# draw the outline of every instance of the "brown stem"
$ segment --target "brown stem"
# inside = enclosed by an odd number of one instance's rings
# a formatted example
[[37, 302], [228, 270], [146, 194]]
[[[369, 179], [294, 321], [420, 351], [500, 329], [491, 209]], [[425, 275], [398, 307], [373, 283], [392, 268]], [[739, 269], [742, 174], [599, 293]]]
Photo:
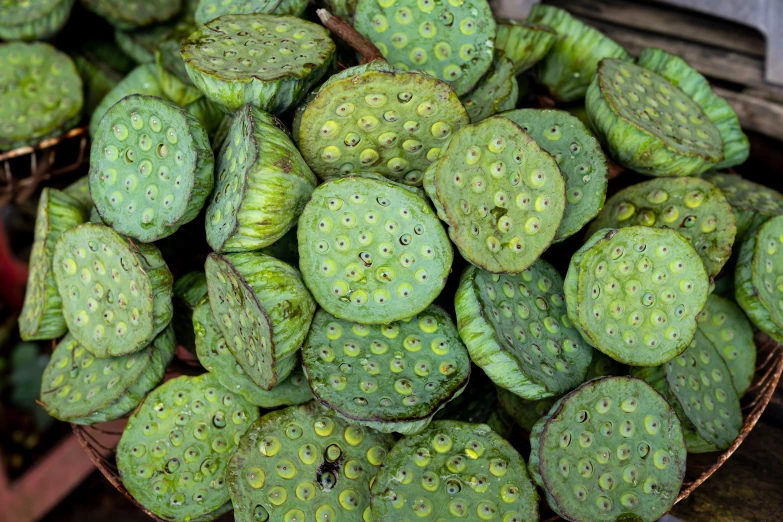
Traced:
[[379, 49], [369, 40], [357, 31], [340, 17], [332, 14], [327, 9], [318, 9], [316, 12], [323, 25], [361, 55], [363, 59], [363, 63], [375, 60], [385, 60]]
[[608, 168], [609, 168], [608, 179], [611, 180], [616, 178], [625, 172], [626, 170], [624, 167], [607, 158]]

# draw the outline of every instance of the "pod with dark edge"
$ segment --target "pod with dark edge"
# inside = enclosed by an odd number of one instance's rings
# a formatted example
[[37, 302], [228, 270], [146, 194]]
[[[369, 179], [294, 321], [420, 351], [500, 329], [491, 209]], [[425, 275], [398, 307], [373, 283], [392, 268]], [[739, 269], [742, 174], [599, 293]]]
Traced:
[[557, 36], [556, 31], [547, 25], [530, 23], [525, 21], [507, 20], [497, 20], [495, 47], [497, 51], [502, 51], [506, 57], [514, 63], [514, 75], [517, 76], [530, 69], [547, 55], [555, 43]]
[[704, 179], [716, 185], [722, 192], [728, 202], [733, 208], [736, 219], [737, 231], [735, 243], [739, 244], [744, 237], [746, 232], [756, 228], [771, 216], [783, 215], [783, 194], [775, 190], [757, 183], [744, 179], [737, 175], [719, 172], [705, 174]]
[[460, 99], [471, 118], [471, 123], [477, 123], [499, 112], [515, 109], [519, 96], [519, 87], [514, 72], [514, 64], [500, 52], [496, 52], [492, 65], [473, 90], [464, 95]]
[[179, 13], [184, 2], [180, 0], [126, 0], [119, 2], [112, 0], [81, 0], [85, 7], [103, 18], [116, 28], [122, 30], [129, 30], [167, 21]]
[[14, 40], [46, 40], [57, 34], [68, 21], [75, 0], [28, 0], [26, 1], [13, 1], [5, 2], [0, 8], [0, 38], [7, 41]]
[[370, 520], [370, 496], [369, 485], [394, 442], [392, 437], [361, 426], [351, 425], [329, 410], [321, 407], [314, 401], [303, 405], [291, 407], [265, 415], [254, 424], [243, 438], [237, 451], [230, 461], [227, 476], [236, 522], [279, 521], [332, 521], [342, 520], [351, 521]]
[[178, 344], [182, 345], [191, 352], [194, 352], [196, 347], [193, 326], [193, 314], [197, 303], [208, 294], [206, 276], [203, 271], [194, 271], [182, 275], [173, 282], [173, 307], [174, 313], [172, 321]]
[[55, 247], [53, 262], [55, 281], [63, 302], [63, 316], [72, 336], [92, 354], [99, 358], [124, 355], [136, 352], [148, 345], [169, 323], [173, 315], [172, 292], [173, 278], [158, 249], [154, 245], [132, 243], [104, 225], [84, 224], [62, 233]]

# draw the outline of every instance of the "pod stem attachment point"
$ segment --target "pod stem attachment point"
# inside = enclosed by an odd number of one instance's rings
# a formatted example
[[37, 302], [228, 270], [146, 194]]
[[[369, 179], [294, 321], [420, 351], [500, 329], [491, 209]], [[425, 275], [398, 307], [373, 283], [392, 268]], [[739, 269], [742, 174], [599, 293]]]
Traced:
[[349, 24], [339, 16], [333, 15], [326, 9], [318, 9], [316, 13], [323, 25], [362, 56], [362, 63], [368, 63], [377, 60], [385, 60], [379, 49], [368, 39], [356, 30]]

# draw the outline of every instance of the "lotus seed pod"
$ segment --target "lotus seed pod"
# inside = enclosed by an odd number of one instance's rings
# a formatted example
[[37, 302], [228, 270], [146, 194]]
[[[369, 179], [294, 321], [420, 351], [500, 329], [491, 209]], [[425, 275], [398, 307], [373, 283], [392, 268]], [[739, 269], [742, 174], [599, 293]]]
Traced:
[[294, 268], [274, 258], [255, 252], [222, 255], [210, 254], [205, 264], [211, 310], [229, 348], [248, 377], [264, 390], [270, 390], [291, 373], [297, 361], [296, 355], [306, 336], [315, 311], [315, 302], [302, 281], [300, 273]]
[[715, 167], [718, 162], [723, 161], [723, 143], [719, 130], [705, 114], [700, 106], [684, 92], [661, 76], [639, 66], [614, 59], [603, 59], [585, 97], [585, 104], [594, 130], [606, 145], [610, 156], [621, 164], [640, 173], [652, 176], [682, 176], [697, 175]]
[[229, 491], [226, 482], [226, 468], [242, 437], [259, 415], [258, 409], [220, 386], [215, 377], [208, 373], [197, 377], [182, 376], [168, 381], [150, 393], [130, 417], [117, 448], [117, 467], [125, 489], [145, 508], [164, 520], [181, 521], [210, 521], [231, 510]]
[[346, 20], [352, 20], [355, 12], [357, 0], [321, 0], [315, 4], [317, 5], [321, 5], [327, 9], [332, 14], [340, 17]]
[[182, 44], [181, 51], [190, 80], [210, 99], [232, 112], [249, 103], [265, 111], [278, 114], [296, 105], [321, 78], [331, 65], [336, 47], [324, 27], [290, 16], [277, 16], [257, 14], [223, 15], [208, 23], [189, 36]]
[[508, 119], [496, 116], [463, 128], [456, 133], [438, 160], [425, 173], [424, 186], [441, 219], [449, 225], [449, 235], [465, 259], [478, 267], [493, 273], [519, 273], [531, 266], [550, 245], [563, 217], [565, 205], [565, 182], [555, 160], [515, 123]]
[[167, 21], [179, 13], [183, 4], [182, 0], [135, 0], [119, 2], [112, 0], [81, 0], [85, 7], [108, 21], [111, 25], [120, 30], [129, 30]]
[[78, 424], [89, 425], [118, 419], [137, 407], [147, 393], [155, 387], [163, 378], [166, 368], [173, 357], [176, 345], [172, 327], [168, 327], [156, 337], [152, 344], [138, 352], [129, 355], [97, 359], [69, 334], [57, 345], [43, 374], [41, 388], [41, 401], [48, 414], [60, 420]]
[[77, 341], [96, 357], [120, 356], [136, 352], [148, 345], [169, 323], [173, 314], [171, 293], [173, 278], [158, 249], [150, 244], [134, 244], [104, 225], [84, 224], [65, 231], [57, 242], [54, 250], [53, 267], [57, 289], [62, 297], [64, 318], [70, 332]]
[[630, 377], [607, 377], [587, 382], [558, 401], [548, 414], [536, 423], [531, 433], [530, 469], [534, 482], [545, 490], [548, 503], [553, 510], [567, 520], [585, 522], [602, 522], [608, 520], [636, 520], [644, 522], [656, 522], [674, 503], [684, 479], [686, 451], [681, 424], [672, 408], [656, 390], [641, 380]]
[[205, 131], [198, 120], [175, 105], [156, 97], [139, 95], [131, 95], [121, 100], [109, 109], [100, 121], [90, 156], [90, 189], [93, 200], [103, 221], [119, 232], [145, 242], [151, 242], [171, 235], [182, 225], [192, 220], [198, 215], [213, 187], [214, 181], [214, 157]]
[[633, 226], [614, 230], [606, 229], [597, 231], [572, 257], [564, 285], [569, 321], [581, 331], [584, 340], [616, 361], [636, 366], [656, 366], [669, 360], [686, 349], [695, 334], [697, 317], [705, 305], [709, 289], [709, 279], [699, 255], [685, 238], [672, 229]]
[[279, 239], [270, 245], [261, 249], [260, 252], [266, 255], [273, 257], [293, 266], [299, 266], [298, 240], [297, 237], [297, 228], [293, 227]]
[[[114, 36], [116, 44], [121, 48], [123, 52], [139, 64], [154, 64], [155, 58], [155, 51], [160, 43], [169, 40], [180, 42], [194, 31], [197, 26], [189, 9], [184, 9], [177, 17], [164, 24], [158, 24], [130, 31], [115, 30]], [[186, 4], [192, 4], [191, 0], [186, 0]]]
[[393, 180], [420, 186], [424, 170], [435, 161], [441, 149], [456, 130], [470, 122], [470, 118], [456, 95], [447, 84], [421, 72], [405, 72], [393, 69], [381, 60], [345, 70], [329, 79], [297, 112], [294, 130], [302, 155], [314, 171], [324, 180], [356, 173], [374, 172]]
[[566, 112], [558, 110], [520, 109], [499, 114], [516, 123], [537, 142], [540, 146], [554, 157], [565, 179], [566, 204], [563, 218], [554, 240], [560, 241], [574, 234], [599, 213], [605, 202], [608, 179], [608, 167], [606, 158], [597, 140], [584, 124], [576, 117]]
[[740, 243], [746, 232], [755, 229], [771, 216], [783, 215], [783, 194], [775, 190], [732, 174], [719, 172], [705, 174], [704, 178], [720, 188], [726, 199], [733, 208], [736, 217], [737, 227], [737, 233], [735, 243]]
[[554, 45], [557, 38], [557, 32], [549, 26], [513, 20], [499, 20], [497, 24], [495, 46], [496, 50], [502, 51], [514, 64], [514, 75], [517, 76], [530, 69], [545, 57]]
[[313, 398], [310, 388], [300, 368], [295, 368], [287, 378], [268, 391], [262, 389], [249, 378], [229, 349], [214, 317], [211, 310], [208, 297], [203, 297], [193, 311], [192, 328], [195, 333], [196, 354], [202, 366], [215, 376], [223, 387], [242, 397], [250, 403], [266, 409], [305, 403]]
[[185, 106], [203, 97], [203, 93], [193, 85], [186, 71], [183, 59], [180, 53], [180, 43], [175, 40], [168, 40], [159, 44], [155, 52], [155, 64], [161, 88], [166, 97], [179, 106]]
[[85, 175], [69, 185], [61, 191], [77, 200], [78, 204], [88, 211], [93, 208], [93, 204], [89, 190], [89, 178]]
[[424, 432], [400, 439], [386, 457], [371, 488], [372, 520], [379, 522], [395, 522], [405, 520], [445, 521], [470, 520], [498, 520], [518, 522], [538, 520], [538, 495], [529, 477], [524, 459], [509, 443], [484, 424], [472, 424], [454, 421], [434, 421]]
[[173, 288], [173, 296], [172, 300], [174, 313], [172, 321], [177, 342], [194, 354], [196, 346], [193, 324], [194, 310], [197, 304], [207, 293], [207, 285], [206, 276], [203, 271], [193, 271], [183, 275], [174, 281]]
[[19, 317], [19, 333], [22, 340], [55, 339], [66, 333], [67, 329], [62, 309], [62, 300], [56, 285], [52, 266], [55, 244], [63, 232], [85, 222], [87, 218], [87, 212], [78, 200], [61, 191], [51, 188], [43, 188], [39, 201], [36, 218], [34, 240], [29, 263], [29, 274], [23, 307]]
[[365, 325], [339, 319], [324, 311], [317, 313], [302, 353], [303, 368], [316, 399], [349, 422], [372, 428], [383, 433], [395, 432], [407, 435], [420, 432], [429, 424], [436, 412], [455, 396], [461, 394], [467, 385], [470, 374], [470, 358], [451, 319], [440, 307], [431, 306], [410, 319], [381, 325]]
[[705, 114], [715, 125], [718, 129], [722, 138], [724, 159], [715, 165], [716, 169], [732, 167], [744, 163], [749, 155], [750, 146], [747, 136], [743, 133], [737, 114], [725, 99], [715, 94], [706, 78], [699, 73], [684, 60], [659, 49], [647, 48], [642, 50], [637, 61], [638, 65], [657, 73], [679, 88], [701, 107]]
[[216, 252], [230, 252], [255, 250], [271, 245], [294, 226], [317, 183], [316, 179], [277, 119], [247, 104], [235, 114], [218, 156], [216, 172], [216, 187], [206, 211], [207, 242]]
[[288, 15], [299, 17], [303, 14], [308, 2], [300, 0], [200, 0], [195, 15], [196, 23], [200, 26], [226, 14], [261, 14]]
[[0, 38], [7, 41], [16, 40], [46, 40], [57, 34], [67, 22], [75, 0], [33, 0], [29, 1], [6, 1], [0, 7]]
[[314, 192], [299, 221], [298, 234], [300, 265], [305, 283], [320, 306], [337, 318], [354, 321], [360, 319], [363, 324], [386, 324], [413, 316], [425, 309], [442, 291], [451, 268], [453, 252], [445, 231], [426, 201], [399, 184], [379, 179], [350, 177], [337, 179], [321, 184]]
[[118, 102], [130, 95], [136, 94], [163, 97], [164, 95], [161, 89], [156, 70], [155, 65], [140, 65], [133, 70], [110, 91], [97, 106], [90, 119], [90, 124], [89, 129], [90, 135], [94, 140], [98, 131], [101, 119], [106, 112]]
[[97, 210], [93, 205], [91, 209], [90, 209], [88, 222], [90, 223], [97, 224], [104, 224]]
[[222, 108], [207, 98], [202, 96], [196, 100], [182, 107], [187, 113], [195, 117], [202, 125], [208, 136], [213, 136], [217, 131], [226, 116]]
[[493, 63], [489, 70], [472, 91], [460, 98], [471, 119], [472, 123], [477, 123], [499, 112], [514, 109], [519, 97], [519, 90], [514, 71], [514, 64], [499, 51], [495, 56]]
[[535, 73], [537, 82], [546, 86], [555, 101], [564, 102], [576, 101], [583, 98], [595, 74], [598, 63], [605, 58], [615, 58], [625, 61], [631, 61], [632, 57], [617, 43], [594, 28], [572, 17], [567, 11], [553, 6], [536, 4], [532, 8], [526, 22], [534, 24], [541, 24], [552, 28], [558, 34], [551, 49], [538, 64]]
[[674, 229], [689, 241], [701, 258], [709, 276], [716, 276], [730, 257], [736, 233], [736, 220], [732, 209], [720, 189], [711, 183], [700, 178], [686, 177], [673, 179], [655, 179], [633, 185], [616, 193], [609, 199], [601, 212], [588, 229], [588, 237], [600, 229], [632, 226], [665, 227]]
[[0, 45], [0, 87], [3, 93], [0, 105], [0, 150], [9, 150], [23, 146], [34, 145], [48, 138], [60, 135], [75, 126], [79, 121], [83, 104], [82, 81], [71, 58], [46, 43], [26, 43], [14, 42]]

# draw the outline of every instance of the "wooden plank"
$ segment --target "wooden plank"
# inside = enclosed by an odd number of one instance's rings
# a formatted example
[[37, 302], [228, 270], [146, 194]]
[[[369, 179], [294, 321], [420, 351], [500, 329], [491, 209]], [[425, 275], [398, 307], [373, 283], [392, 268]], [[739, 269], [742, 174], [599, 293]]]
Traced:
[[720, 88], [714, 88], [715, 92], [726, 99], [732, 106], [736, 112], [744, 129], [754, 131], [782, 141], [783, 137], [783, 106], [770, 101]]

